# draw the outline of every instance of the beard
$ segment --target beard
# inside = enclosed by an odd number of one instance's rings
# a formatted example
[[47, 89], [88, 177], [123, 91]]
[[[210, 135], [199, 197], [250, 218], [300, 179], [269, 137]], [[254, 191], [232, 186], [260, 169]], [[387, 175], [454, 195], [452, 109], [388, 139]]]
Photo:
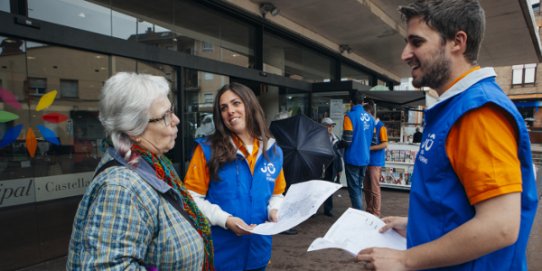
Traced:
[[440, 88], [449, 79], [451, 71], [450, 66], [450, 62], [445, 56], [444, 48], [440, 48], [439, 52], [432, 62], [430, 62], [431, 60], [421, 63], [421, 67], [424, 67], [425, 73], [417, 78], [413, 78], [412, 85], [417, 88], [420, 88], [426, 86], [436, 90]]

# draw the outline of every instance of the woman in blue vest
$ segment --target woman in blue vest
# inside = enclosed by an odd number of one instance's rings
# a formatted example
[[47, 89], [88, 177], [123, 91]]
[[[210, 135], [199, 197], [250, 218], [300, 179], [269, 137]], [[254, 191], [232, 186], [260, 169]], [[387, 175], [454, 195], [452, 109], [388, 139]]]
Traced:
[[282, 151], [270, 134], [263, 111], [252, 90], [242, 84], [230, 83], [220, 89], [215, 98], [213, 112], [215, 131], [211, 136], [197, 140], [198, 145], [195, 150], [185, 178], [185, 184], [196, 201], [199, 207], [209, 220], [212, 226], [212, 235], [215, 251], [215, 270], [265, 270], [271, 256], [271, 236], [253, 235], [242, 228], [249, 229], [264, 222], [278, 220], [277, 210], [282, 202], [286, 183], [282, 169], [283, 159]]

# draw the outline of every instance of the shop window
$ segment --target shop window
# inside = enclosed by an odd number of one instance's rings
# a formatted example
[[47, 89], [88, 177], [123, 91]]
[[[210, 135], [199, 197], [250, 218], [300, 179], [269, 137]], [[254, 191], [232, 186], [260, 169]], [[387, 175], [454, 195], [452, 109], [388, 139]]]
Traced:
[[[80, 29], [106, 35], [111, 35], [111, 11], [110, 9], [88, 1], [80, 0], [72, 0], [68, 1], [60, 0], [50, 0], [46, 1], [40, 0], [28, 0], [28, 17], [33, 18]], [[0, 1], [1, 2], [8, 2], [6, 1]]]
[[[27, 178], [41, 178], [54, 175], [65, 176], [59, 179], [71, 178], [72, 174], [83, 174], [81, 178], [90, 179], [94, 170], [105, 150], [105, 134], [98, 118], [98, 105], [101, 88], [111, 73], [121, 71], [149, 73], [166, 77], [173, 87], [177, 85], [173, 67], [157, 63], [143, 62], [121, 57], [104, 55], [46, 44], [40, 44], [22, 41], [26, 45], [25, 52], [17, 54], [0, 55], [0, 67], [5, 66], [9, 68], [4, 69], [0, 68], [1, 90], [11, 99], [0, 99], [0, 107], [4, 110], [3, 117], [8, 120], [0, 124], [0, 181]], [[5, 207], [9, 203], [0, 204], [0, 208]], [[65, 78], [59, 79], [59, 73]]]
[[33, 78], [29, 77], [28, 79], [29, 93], [32, 96], [39, 96], [44, 95], [47, 89], [47, 79], [45, 78]]
[[213, 113], [213, 105], [215, 96], [218, 90], [224, 85], [230, 83], [230, 78], [226, 76], [189, 69], [183, 69], [184, 77], [183, 86], [185, 90], [182, 100], [184, 104], [184, 120], [181, 124], [182, 128], [183, 145], [185, 146], [184, 159], [184, 168], [187, 168], [189, 162], [192, 156], [193, 149], [192, 147], [196, 145], [194, 139], [200, 137], [207, 136], [214, 132]]
[[515, 86], [522, 86], [526, 84], [534, 84], [536, 80], [536, 73], [537, 65], [538, 64], [534, 63], [533, 64], [529, 64], [517, 65], [512, 66], [512, 85]]
[[357, 82], [363, 85], [369, 86], [370, 84], [370, 75], [360, 70], [350, 66], [349, 65], [341, 64], [341, 81], [352, 81]]
[[10, 12], [10, 1], [0, 1], [0, 11], [9, 12]]
[[332, 64], [332, 59], [312, 49], [269, 33], [264, 33], [263, 40], [263, 70], [266, 72], [283, 76], [297, 80], [302, 80], [308, 82], [323, 82], [331, 78]]
[[72, 80], [60, 79], [60, 89], [61, 97], [70, 98], [77, 98], [78, 96], [78, 81], [76, 80]]
[[202, 42], [202, 51], [207, 52], [212, 52], [213, 50], [213, 44], [210, 42], [204, 42], [206, 41]]
[[204, 93], [204, 102], [207, 103], [213, 103], [214, 101], [214, 94], [212, 93]]
[[[112, 12], [112, 30], [113, 36], [179, 52], [182, 52], [199, 56], [244, 67], [248, 67], [254, 62], [253, 58], [254, 54], [253, 45], [255, 27], [247, 23], [235, 19], [213, 9], [206, 7], [195, 1], [180, 0], [176, 1], [169, 0], [143, 1], [131, 6], [127, 0], [98, 0], [92, 2], [97, 2], [114, 10], [121, 10], [125, 13]], [[133, 14], [145, 14], [140, 17], [134, 17]], [[207, 22], [202, 25], [202, 21]]]

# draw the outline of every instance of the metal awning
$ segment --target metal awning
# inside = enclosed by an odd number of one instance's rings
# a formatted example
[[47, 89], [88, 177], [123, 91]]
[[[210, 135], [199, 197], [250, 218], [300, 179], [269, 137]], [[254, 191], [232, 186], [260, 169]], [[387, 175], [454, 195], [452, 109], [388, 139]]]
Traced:
[[[267, 21], [279, 25], [339, 52], [340, 45], [347, 45], [351, 50], [342, 53], [342, 55], [392, 79], [398, 81], [401, 77], [410, 77], [410, 68], [400, 60], [400, 55], [404, 45], [404, 39], [406, 35], [405, 25], [401, 20], [397, 7], [408, 2], [404, 0], [343, 0], [339, 1], [319, 0], [243, 0], [230, 2], [239, 3], [243, 8], [259, 13], [258, 5], [263, 2], [273, 3], [281, 12], [276, 16], [266, 16]], [[479, 63], [483, 66], [507, 66], [519, 64], [538, 63], [542, 61], [542, 48], [539, 36], [538, 27], [535, 21], [533, 11], [528, 0], [479, 0], [486, 12], [486, 31], [480, 52]], [[252, 3], [252, 8], [248, 3]]]

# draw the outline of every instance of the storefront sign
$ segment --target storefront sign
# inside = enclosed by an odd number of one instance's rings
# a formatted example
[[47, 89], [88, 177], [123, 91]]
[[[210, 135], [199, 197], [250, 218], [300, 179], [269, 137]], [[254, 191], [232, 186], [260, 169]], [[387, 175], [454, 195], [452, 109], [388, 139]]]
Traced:
[[60, 175], [36, 178], [36, 202], [57, 199], [74, 196], [81, 195], [85, 192], [86, 187], [90, 184], [93, 176], [93, 172], [83, 172], [83, 173]]
[[330, 99], [330, 118], [331, 118], [336, 121], [339, 120], [341, 120], [343, 117], [345, 112], [344, 108], [343, 101], [342, 99]]
[[33, 180], [24, 178], [26, 179], [18, 179], [14, 180], [0, 181], [0, 208], [9, 206], [18, 205], [34, 202], [35, 200], [35, 188]]
[[90, 184], [93, 176], [93, 172], [83, 172], [81, 173], [60, 175], [34, 178], [28, 178], [0, 181], [0, 208], [50, 200], [59, 199], [73, 196], [82, 195], [85, 191], [86, 187]]

